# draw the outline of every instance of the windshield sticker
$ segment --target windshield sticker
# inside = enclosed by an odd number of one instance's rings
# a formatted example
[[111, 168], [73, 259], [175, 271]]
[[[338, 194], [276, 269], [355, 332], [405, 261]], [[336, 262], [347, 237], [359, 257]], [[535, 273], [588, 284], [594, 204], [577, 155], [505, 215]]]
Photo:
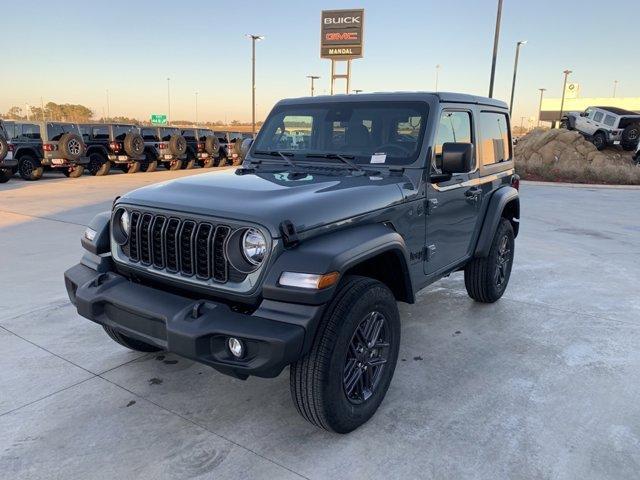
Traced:
[[371, 157], [370, 163], [385, 163], [386, 159], [386, 153], [374, 153]]

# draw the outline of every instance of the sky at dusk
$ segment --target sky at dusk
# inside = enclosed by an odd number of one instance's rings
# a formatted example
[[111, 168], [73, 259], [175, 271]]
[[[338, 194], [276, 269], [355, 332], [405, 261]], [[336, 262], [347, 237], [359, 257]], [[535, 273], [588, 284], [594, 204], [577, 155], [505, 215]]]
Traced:
[[[262, 119], [278, 99], [309, 95], [309, 74], [322, 76], [316, 85], [316, 94], [329, 93], [330, 61], [319, 59], [320, 11], [324, 9], [365, 8], [365, 58], [353, 61], [351, 88], [367, 91], [434, 90], [436, 64], [441, 64], [439, 90], [487, 95], [497, 0], [312, 1], [268, 0], [222, 2], [193, 0], [189, 2], [149, 1], [120, 1], [10, 2], [2, 0], [4, 49], [0, 85], [0, 113], [12, 106], [40, 105], [40, 101], [85, 104], [100, 118], [106, 109], [108, 88], [111, 114], [147, 119], [151, 113], [167, 113], [167, 76], [171, 79], [172, 119], [195, 119], [195, 94], [197, 90], [200, 120], [251, 120], [251, 45], [245, 33], [264, 34], [265, 40], [257, 45], [257, 118]], [[620, 0], [608, 7], [600, 0], [574, 2], [542, 0], [505, 0], [494, 96], [509, 101], [516, 41], [528, 40], [521, 52], [514, 117], [537, 115], [539, 88], [547, 88], [548, 97], [560, 96], [563, 69], [573, 69], [572, 80], [580, 83], [582, 97], [611, 96], [614, 80], [618, 80], [617, 96], [640, 97], [640, 64], [637, 53], [640, 0]]]

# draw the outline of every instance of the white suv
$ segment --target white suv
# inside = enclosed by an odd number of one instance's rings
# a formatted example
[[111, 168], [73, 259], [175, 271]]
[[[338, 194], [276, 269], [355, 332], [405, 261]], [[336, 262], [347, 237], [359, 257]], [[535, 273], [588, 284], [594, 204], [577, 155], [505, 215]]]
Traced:
[[570, 130], [576, 130], [591, 139], [592, 143], [600, 150], [604, 149], [607, 145], [620, 145], [625, 150], [631, 151], [636, 148], [640, 139], [640, 115], [634, 112], [614, 107], [589, 107], [583, 112], [568, 112], [562, 121], [563, 125]]

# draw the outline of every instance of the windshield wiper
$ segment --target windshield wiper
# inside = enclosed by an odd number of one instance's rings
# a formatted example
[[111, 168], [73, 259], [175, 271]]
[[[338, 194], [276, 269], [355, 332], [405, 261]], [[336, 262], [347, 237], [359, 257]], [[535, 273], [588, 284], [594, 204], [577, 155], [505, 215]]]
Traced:
[[[307, 154], [306, 157], [309, 158], [317, 158], [336, 159], [340, 160], [351, 168], [365, 173], [365, 169], [353, 162], [347, 157], [336, 153], [328, 153], [326, 154]], [[349, 156], [350, 158], [354, 158], [353, 156]]]
[[279, 156], [286, 161], [288, 165], [295, 169], [298, 169], [298, 165], [291, 159], [288, 157], [293, 157], [293, 153], [288, 152], [276, 151], [256, 151], [253, 153], [261, 155]]

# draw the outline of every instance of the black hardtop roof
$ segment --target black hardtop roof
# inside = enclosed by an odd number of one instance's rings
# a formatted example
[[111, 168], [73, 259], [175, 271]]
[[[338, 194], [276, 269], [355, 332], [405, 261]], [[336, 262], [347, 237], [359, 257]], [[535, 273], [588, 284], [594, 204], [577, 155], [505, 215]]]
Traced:
[[292, 98], [282, 100], [276, 105], [306, 104], [336, 102], [335, 103], [348, 101], [353, 102], [390, 101], [437, 101], [443, 103], [459, 103], [485, 105], [504, 109], [508, 109], [507, 104], [503, 101], [491, 98], [460, 93], [448, 92], [378, 92], [374, 93], [345, 94]]
[[115, 122], [101, 123], [97, 122], [99, 123], [82, 123], [78, 125], [85, 126], [105, 126], [136, 127], [140, 128], [139, 127], [138, 125], [130, 123], [123, 123]]
[[640, 114], [637, 113], [632, 111], [616, 107], [604, 106], [595, 106], [591, 108], [596, 108], [611, 112], [612, 113], [618, 115], [628, 115], [639, 116]]

